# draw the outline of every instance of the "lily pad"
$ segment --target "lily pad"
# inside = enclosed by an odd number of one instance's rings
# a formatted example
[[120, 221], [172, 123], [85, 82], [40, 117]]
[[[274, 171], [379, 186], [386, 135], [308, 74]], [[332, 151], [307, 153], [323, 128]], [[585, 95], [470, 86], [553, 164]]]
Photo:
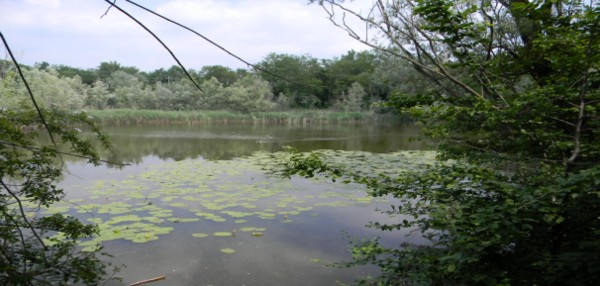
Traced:
[[212, 235], [219, 237], [228, 237], [233, 236], [233, 233], [231, 232], [216, 232]]
[[[99, 226], [101, 236], [81, 243], [84, 250], [103, 241], [121, 239], [139, 243], [155, 240], [179, 227], [178, 222], [194, 223], [199, 221], [212, 227], [221, 222], [226, 227], [232, 228], [227, 222], [238, 224], [237, 229], [246, 236], [250, 235], [258, 237], [264, 235], [266, 229], [239, 224], [260, 222], [260, 220], [273, 220], [284, 223], [292, 223], [291, 217], [310, 211], [307, 215], [318, 216], [318, 208], [356, 206], [373, 203], [379, 200], [365, 195], [364, 187], [356, 184], [332, 183], [329, 178], [317, 176], [312, 179], [297, 178], [290, 180], [267, 176], [265, 172], [280, 167], [272, 158], [285, 158], [288, 154], [258, 152], [252, 155], [234, 160], [214, 160], [194, 159], [160, 163], [149, 166], [140, 174], [135, 174], [126, 179], [98, 180], [81, 186], [90, 194], [85, 199], [71, 202], [87, 202], [81, 206], [61, 205], [48, 211], [59, 213], [76, 211], [84, 216], [89, 214], [94, 217], [86, 220]], [[409, 168], [427, 165], [434, 161], [436, 153], [427, 151], [401, 152], [379, 154], [366, 152], [321, 150], [323, 160], [330, 165], [351, 165], [361, 172], [373, 174], [381, 173], [391, 176]], [[236, 232], [214, 232], [215, 237], [234, 237]], [[211, 236], [203, 233], [193, 233], [196, 238]], [[198, 217], [189, 217], [191, 213]]]
[[262, 232], [266, 230], [266, 228], [249, 227], [244, 227], [239, 229], [241, 230], [239, 231], [246, 232], [250, 232], [257, 231]]
[[252, 213], [245, 212], [227, 211], [223, 211], [220, 213], [226, 214], [234, 218], [241, 218], [251, 216], [254, 214]]
[[175, 207], [182, 208], [188, 206], [184, 203], [172, 203], [168, 205], [172, 206], [170, 207]]
[[136, 215], [125, 215], [121, 216], [117, 216], [113, 217], [107, 222], [105, 223], [110, 224], [118, 224], [124, 222], [138, 222], [142, 220], [143, 219]]
[[49, 208], [45, 209], [44, 212], [46, 214], [56, 214], [68, 212], [70, 209], [70, 207], [68, 206], [56, 206], [54, 205]]
[[230, 248], [225, 248], [221, 249], [221, 252], [227, 254], [232, 254], [236, 252], [234, 249]]

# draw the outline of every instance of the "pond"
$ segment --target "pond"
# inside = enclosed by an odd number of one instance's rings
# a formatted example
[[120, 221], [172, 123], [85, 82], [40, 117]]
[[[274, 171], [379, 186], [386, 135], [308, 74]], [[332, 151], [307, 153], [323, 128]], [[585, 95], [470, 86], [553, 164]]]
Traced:
[[420, 240], [402, 233], [381, 232], [365, 227], [370, 222], [398, 221], [379, 211], [390, 206], [389, 198], [374, 199], [366, 195], [366, 189], [360, 185], [335, 183], [325, 178], [307, 179], [296, 177], [286, 180], [271, 173], [278, 166], [275, 159], [284, 156], [283, 146], [292, 146], [301, 151], [318, 150], [333, 162], [348, 164], [360, 171], [393, 174], [417, 164], [424, 164], [434, 156], [432, 152], [424, 151], [421, 143], [409, 140], [419, 132], [413, 124], [365, 125], [276, 125], [229, 124], [193, 126], [181, 125], [103, 127], [110, 136], [116, 150], [106, 156], [111, 160], [130, 164], [117, 168], [110, 166], [93, 167], [78, 161], [67, 161], [68, 174], [61, 183], [68, 193], [66, 202], [52, 207], [46, 213], [60, 212], [74, 215], [86, 221], [100, 225], [101, 237], [81, 242], [83, 249], [91, 249], [99, 242], [113, 257], [111, 261], [116, 265], [127, 265], [117, 276], [124, 278], [122, 282], [111, 282], [107, 285], [128, 285], [137, 281], [165, 275], [167, 280], [150, 285], [336, 285], [337, 281], [348, 283], [359, 277], [377, 274], [376, 269], [368, 267], [344, 269], [327, 266], [331, 262], [350, 261], [349, 240], [380, 236], [383, 244], [396, 245], [409, 240]]

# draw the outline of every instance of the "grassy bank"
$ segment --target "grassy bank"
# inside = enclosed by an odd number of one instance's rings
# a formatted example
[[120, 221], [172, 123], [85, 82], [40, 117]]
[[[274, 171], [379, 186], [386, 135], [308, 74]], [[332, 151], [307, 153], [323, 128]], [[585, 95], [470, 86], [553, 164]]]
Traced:
[[110, 109], [106, 110], [91, 110], [87, 112], [98, 124], [165, 124], [169, 123], [198, 124], [221, 123], [262, 123], [285, 124], [331, 123], [351, 123], [374, 122], [396, 122], [403, 121], [401, 117], [389, 114], [377, 114], [362, 112], [343, 112], [320, 110], [312, 110], [273, 112], [242, 113], [227, 111], [173, 111], [151, 110], [117, 109]]

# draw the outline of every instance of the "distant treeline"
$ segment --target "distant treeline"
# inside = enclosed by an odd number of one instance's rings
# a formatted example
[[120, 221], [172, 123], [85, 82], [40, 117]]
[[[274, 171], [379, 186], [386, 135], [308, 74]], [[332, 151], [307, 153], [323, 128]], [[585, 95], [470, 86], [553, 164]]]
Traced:
[[[203, 67], [199, 70], [188, 70], [189, 74], [198, 82], [202, 90], [195, 87], [178, 66], [146, 72], [134, 67], [123, 66], [116, 62], [102, 62], [97, 68], [83, 69], [62, 65], [51, 65], [46, 62], [24, 67], [26, 77], [40, 103], [50, 109], [76, 110], [87, 109], [211, 110], [227, 110], [243, 112], [276, 111], [295, 109], [329, 109], [343, 111], [366, 111], [385, 112], [382, 102], [386, 101], [394, 94], [413, 93], [424, 89], [423, 80], [406, 65], [383, 55], [367, 51], [363, 52], [350, 51], [340, 57], [329, 60], [317, 59], [306, 55], [270, 54], [255, 66], [260, 68], [255, 70], [240, 69], [234, 70], [220, 65]], [[24, 86], [11, 62], [0, 60], [0, 108], [17, 108], [23, 104], [29, 104]]]

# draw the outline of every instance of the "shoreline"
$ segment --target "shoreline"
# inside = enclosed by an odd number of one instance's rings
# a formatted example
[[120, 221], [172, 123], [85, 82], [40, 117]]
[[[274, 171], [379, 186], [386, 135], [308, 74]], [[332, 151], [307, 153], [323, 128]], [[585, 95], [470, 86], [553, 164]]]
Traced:
[[393, 114], [378, 114], [366, 112], [351, 112], [320, 110], [309, 110], [242, 113], [238, 112], [205, 110], [184, 111], [143, 110], [129, 109], [108, 109], [104, 110], [90, 110], [85, 112], [92, 118], [95, 123], [102, 125], [135, 125], [139, 124], [150, 125], [183, 124], [193, 125], [214, 124], [246, 124], [250, 123], [259, 124], [273, 124], [275, 125], [336, 123], [349, 124], [374, 123], [383, 124], [390, 124], [411, 121], [408, 118]]

